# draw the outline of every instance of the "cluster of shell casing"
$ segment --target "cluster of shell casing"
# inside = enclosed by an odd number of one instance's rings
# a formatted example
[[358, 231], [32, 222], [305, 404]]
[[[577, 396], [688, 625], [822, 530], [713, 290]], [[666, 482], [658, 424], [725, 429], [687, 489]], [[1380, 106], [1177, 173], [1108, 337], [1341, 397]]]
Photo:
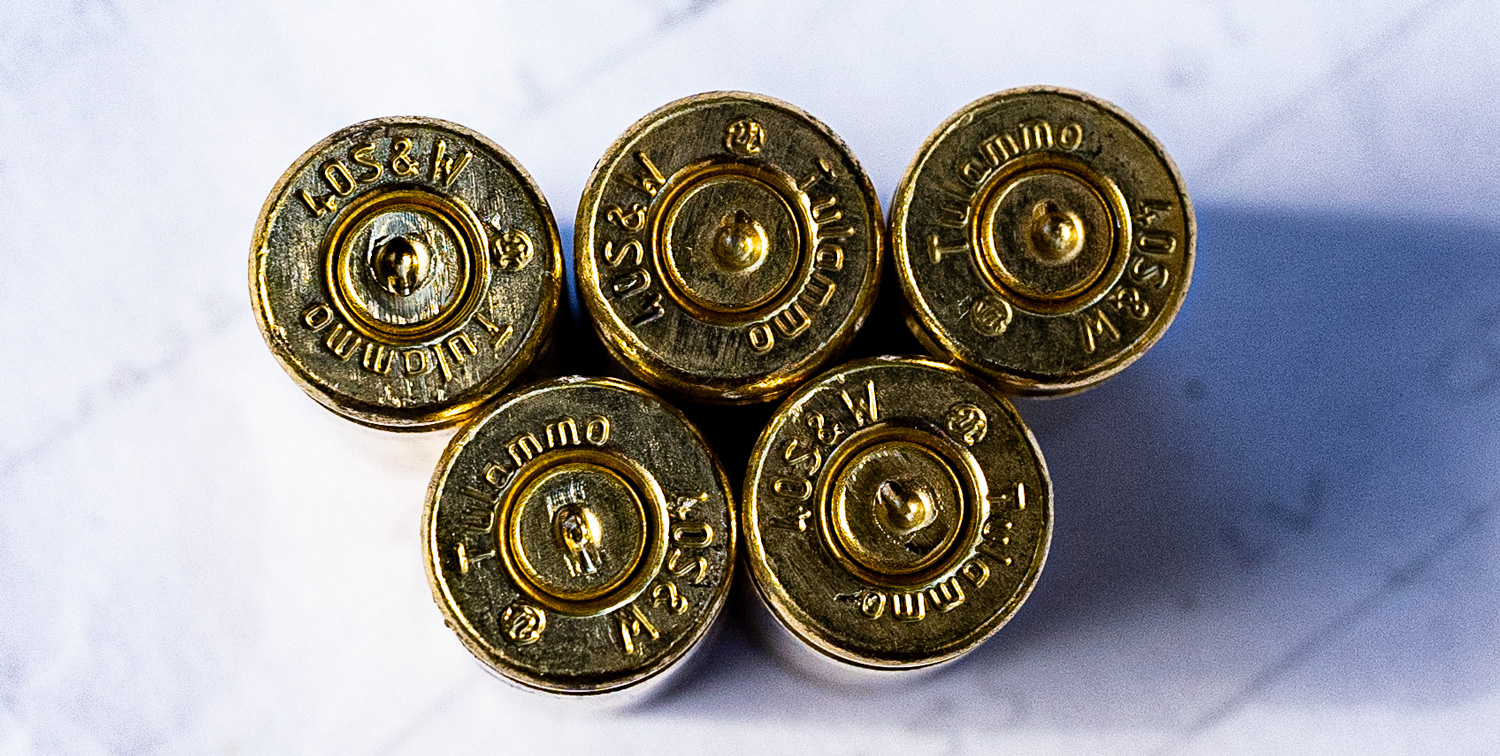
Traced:
[[[446, 622], [479, 660], [510, 681], [557, 694], [596, 694], [635, 688], [679, 664], [707, 633], [725, 603], [739, 557], [772, 626], [815, 657], [852, 668], [890, 670], [932, 666], [969, 652], [1013, 617], [1036, 583], [1051, 543], [1052, 486], [1039, 446], [1005, 395], [1064, 395], [1094, 386], [1138, 359], [1170, 325], [1191, 281], [1195, 230], [1190, 201], [1174, 165], [1148, 131], [1114, 106], [1075, 91], [1028, 87], [987, 96], [954, 113], [921, 146], [895, 193], [888, 225], [874, 187], [847, 146], [825, 125], [788, 103], [739, 91], [697, 95], [663, 106], [627, 129], [597, 163], [576, 211], [573, 252], [582, 309], [614, 363], [645, 386], [614, 378], [523, 378], [552, 339], [565, 285], [560, 232], [542, 192], [509, 153], [476, 132], [429, 118], [384, 118], [357, 124], [324, 139], [295, 162], [268, 197], [255, 232], [249, 268], [253, 306], [269, 349], [309, 395], [334, 412], [377, 429], [422, 430], [462, 425], [436, 467], [421, 524], [428, 581]], [[714, 450], [684, 413], [657, 393], [698, 405], [781, 401], [752, 450], [738, 497]], [[930, 357], [878, 357], [834, 365], [875, 306], [898, 308]], [[893, 265], [903, 300], [875, 302], [886, 265]]]

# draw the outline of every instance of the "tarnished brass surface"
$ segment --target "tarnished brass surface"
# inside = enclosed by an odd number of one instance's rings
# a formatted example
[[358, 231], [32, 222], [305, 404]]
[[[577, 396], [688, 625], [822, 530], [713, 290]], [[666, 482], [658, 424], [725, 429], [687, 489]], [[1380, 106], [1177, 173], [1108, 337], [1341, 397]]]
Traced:
[[648, 384], [692, 399], [719, 402], [750, 402], [780, 397], [843, 349], [868, 314], [881, 278], [882, 214], [873, 187], [847, 146], [824, 125], [790, 104], [742, 91], [700, 94], [673, 102], [639, 120], [610, 147], [593, 171], [578, 210], [575, 238], [580, 293], [607, 348], [631, 371]]
[[462, 429], [446, 449], [429, 488], [423, 519], [424, 555], [432, 592], [448, 623], [473, 654], [501, 676], [531, 688], [566, 694], [602, 693], [632, 686], [662, 672], [685, 654], [708, 629], [725, 601], [734, 564], [735, 531], [729, 482], [701, 435], [678, 410], [645, 389], [612, 379], [567, 378], [544, 383], [510, 396]]
[[331, 135], [302, 155], [284, 174], [265, 202], [253, 237], [249, 271], [252, 302], [262, 334], [274, 355], [307, 393], [334, 412], [367, 425], [394, 430], [424, 430], [456, 424], [513, 380], [541, 349], [552, 326], [561, 289], [562, 261], [557, 226], [543, 195], [518, 163], [493, 142], [461, 126], [428, 118], [398, 117], [365, 121]]
[[740, 520], [755, 588], [781, 624], [812, 647], [835, 659], [866, 668], [893, 669], [922, 667], [961, 656], [999, 629], [1027, 598], [1044, 564], [1052, 529], [1052, 493], [1047, 468], [1033, 437], [1008, 402], [959, 368], [925, 359], [887, 357], [852, 362], [822, 375], [797, 390], [781, 406], [761, 436], [747, 470]]
[[1094, 386], [1139, 358], [1169, 327], [1187, 292], [1192, 272], [1196, 231], [1191, 204], [1176, 166], [1147, 130], [1114, 106], [1082, 93], [1048, 87], [1002, 91], [969, 104], [940, 125], [918, 152], [894, 196], [891, 218], [892, 247], [900, 280], [911, 310], [908, 324], [934, 355], [954, 359], [992, 378], [1010, 392], [1037, 395], [1062, 395]]

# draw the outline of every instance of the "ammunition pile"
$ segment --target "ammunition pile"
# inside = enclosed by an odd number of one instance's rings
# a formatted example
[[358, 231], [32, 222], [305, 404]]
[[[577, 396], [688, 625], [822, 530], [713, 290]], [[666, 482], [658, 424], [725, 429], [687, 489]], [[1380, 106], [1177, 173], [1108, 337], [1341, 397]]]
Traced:
[[[1053, 533], [1052, 485], [1039, 446], [1006, 395], [1059, 396], [1094, 387], [1143, 355], [1171, 324], [1191, 281], [1196, 235], [1191, 205], [1175, 165], [1146, 129], [1112, 105], [1076, 91], [1027, 87], [986, 96], [953, 114], [921, 146], [894, 194], [888, 226], [873, 186], [849, 148], [826, 126], [792, 105], [748, 92], [709, 92], [664, 105], [627, 129], [597, 163], [579, 204], [573, 233], [577, 295], [604, 351], [588, 349], [586, 332], [556, 326], [566, 308], [562, 237], [542, 192], [509, 153], [476, 132], [432, 118], [383, 118], [354, 125], [319, 142], [287, 170], [262, 208], [250, 255], [251, 300], [269, 350], [311, 397], [338, 414], [374, 428], [413, 432], [461, 425], [436, 467], [421, 520], [426, 574], [444, 619], [474, 656], [508, 681], [567, 696], [645, 689], [681, 667], [725, 606], [736, 565], [774, 646], [841, 670], [912, 670], [956, 659], [992, 635], [1016, 613], [1040, 577]], [[711, 427], [728, 407], [779, 401], [750, 452], [738, 498], [722, 463], [724, 427], [702, 434], [684, 410]], [[897, 309], [927, 356], [876, 356], [837, 364], [863, 325]], [[615, 377], [550, 377], [548, 360]]]

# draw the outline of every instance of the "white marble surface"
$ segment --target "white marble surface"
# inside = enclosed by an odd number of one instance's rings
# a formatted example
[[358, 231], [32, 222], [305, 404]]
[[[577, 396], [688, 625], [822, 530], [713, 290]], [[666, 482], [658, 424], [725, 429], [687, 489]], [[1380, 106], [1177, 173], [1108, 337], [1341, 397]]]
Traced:
[[[1143, 4], [818, 2], [558, 3], [187, 4], [11, 1], [0, 12], [0, 423], [0, 754], [704, 753], [1500, 753], [1500, 193], [1500, 10], [1489, 0], [1300, 4], [1243, 0]], [[444, 627], [424, 582], [416, 527], [424, 488], [444, 437], [383, 436], [342, 422], [306, 399], [267, 354], [253, 323], [243, 279], [249, 236], [263, 197], [292, 158], [328, 132], [369, 116], [416, 113], [456, 120], [495, 138], [529, 168], [567, 226], [586, 174], [609, 141], [638, 116], [676, 96], [723, 87], [762, 91], [802, 105], [843, 135], [887, 197], [922, 137], [945, 115], [986, 92], [1035, 82], [1082, 88], [1120, 104], [1150, 126], [1178, 160], [1201, 212], [1200, 266], [1184, 312], [1162, 343], [1121, 377], [1076, 399], [1022, 404], [1055, 473], [1058, 521], [1052, 559], [1032, 600], [999, 636], [951, 669], [921, 681], [855, 692], [811, 684], [770, 660], [730, 616], [705, 670], [664, 700], [615, 714], [560, 708], [489, 679]]]

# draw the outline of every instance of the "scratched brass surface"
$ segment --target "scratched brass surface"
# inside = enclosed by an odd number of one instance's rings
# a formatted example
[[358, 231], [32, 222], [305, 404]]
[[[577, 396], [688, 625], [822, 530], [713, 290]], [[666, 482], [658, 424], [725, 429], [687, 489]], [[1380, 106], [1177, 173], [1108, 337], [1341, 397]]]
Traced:
[[1045, 561], [1052, 529], [1052, 490], [1045, 463], [1029, 430], [1005, 399], [961, 369], [925, 359], [882, 357], [848, 363], [804, 384], [782, 404], [757, 442], [747, 470], [740, 518], [754, 587], [780, 623], [810, 646], [835, 659], [870, 669], [919, 668], [955, 658], [976, 646], [1006, 623], [1032, 590]]
[[252, 302], [262, 334], [275, 357], [308, 394], [332, 411], [366, 425], [393, 430], [428, 430], [458, 423], [514, 379], [543, 347], [555, 317], [562, 279], [560, 240], [554, 218], [540, 190], [509, 154], [478, 133], [433, 118], [397, 117], [361, 122], [327, 137], [297, 159], [278, 182], [263, 206], [254, 234], [249, 269]]
[[758, 94], [718, 92], [692, 96], [666, 105], [632, 125], [605, 153], [589, 178], [576, 218], [575, 250], [581, 296], [606, 347], [636, 376], [655, 387], [702, 401], [737, 403], [780, 397], [843, 349], [870, 311], [880, 278], [883, 237], [880, 204], [869, 179], [845, 144], [825, 126], [794, 106]]
[[433, 594], [448, 623], [474, 655], [504, 678], [531, 688], [566, 694], [599, 694], [632, 686], [667, 669], [701, 639], [724, 604], [734, 564], [735, 540], [732, 494], [722, 468], [700, 434], [677, 409], [647, 390], [613, 379], [561, 378], [509, 396], [464, 427], [447, 447], [430, 485], [422, 525], [425, 562]]
[[1082, 93], [1049, 87], [1007, 90], [973, 102], [943, 122], [919, 150], [894, 195], [891, 219], [892, 245], [900, 281], [910, 307], [909, 325], [934, 355], [952, 358], [992, 378], [1010, 392], [1034, 395], [1063, 395], [1093, 386], [1131, 364], [1162, 336], [1181, 306], [1191, 280], [1196, 232], [1191, 204], [1175, 164], [1147, 130], [1115, 106]]

